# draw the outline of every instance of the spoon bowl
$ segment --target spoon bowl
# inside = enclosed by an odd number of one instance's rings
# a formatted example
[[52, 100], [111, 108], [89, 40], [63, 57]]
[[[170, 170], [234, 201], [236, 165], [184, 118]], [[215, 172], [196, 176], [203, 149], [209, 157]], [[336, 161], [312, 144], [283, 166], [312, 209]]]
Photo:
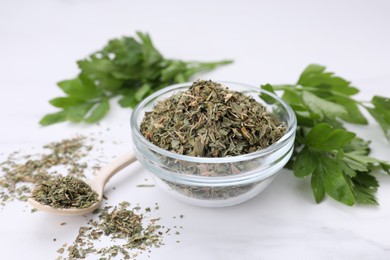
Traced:
[[105, 186], [112, 176], [135, 161], [136, 161], [135, 153], [131, 152], [130, 153], [123, 155], [119, 157], [107, 166], [99, 173], [92, 179], [86, 182], [91, 188], [94, 191], [99, 195], [96, 202], [90, 206], [86, 208], [55, 208], [51, 206], [43, 204], [39, 202], [32, 198], [28, 198], [28, 203], [33, 207], [39, 210], [54, 214], [63, 215], [82, 215], [93, 211], [99, 207], [102, 201], [104, 188]]

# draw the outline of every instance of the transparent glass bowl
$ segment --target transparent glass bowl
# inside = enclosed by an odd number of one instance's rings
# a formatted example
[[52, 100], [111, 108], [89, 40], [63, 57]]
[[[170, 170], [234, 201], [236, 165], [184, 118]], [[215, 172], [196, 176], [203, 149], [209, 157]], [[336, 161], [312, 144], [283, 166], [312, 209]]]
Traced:
[[[218, 158], [195, 157], [177, 154], [158, 147], [147, 140], [140, 132], [140, 124], [146, 112], [151, 111], [157, 102], [171, 96], [175, 93], [187, 90], [193, 83], [187, 83], [177, 84], [163, 89], [147, 97], [134, 109], [130, 120], [135, 153], [138, 160], [146, 169], [152, 173], [155, 183], [176, 198], [191, 204], [208, 207], [218, 207], [229, 206], [244, 202], [254, 197], [270, 184], [278, 172], [288, 161], [292, 154], [296, 128], [296, 117], [291, 108], [281, 99], [272, 93], [262, 90], [258, 87], [235, 83], [221, 82], [231, 90], [238, 91], [250, 96], [263, 105], [275, 116], [286, 124], [287, 130], [284, 136], [275, 143], [264, 149], [248, 154], [237, 156]], [[222, 173], [217, 176], [204, 176], [199, 173], [209, 171]], [[268, 104], [258, 96], [261, 94], [272, 100], [274, 104]], [[223, 175], [224, 169], [231, 174]]]

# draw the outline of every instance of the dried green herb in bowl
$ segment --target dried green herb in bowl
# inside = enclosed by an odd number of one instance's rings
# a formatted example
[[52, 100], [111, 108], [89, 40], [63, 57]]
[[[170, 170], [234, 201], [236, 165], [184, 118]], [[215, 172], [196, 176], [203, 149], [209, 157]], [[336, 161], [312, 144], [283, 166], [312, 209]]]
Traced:
[[175, 94], [168, 98], [157, 103], [151, 112], [146, 112], [140, 127], [141, 132], [150, 142], [166, 150], [185, 155], [203, 157], [216, 157], [235, 156], [254, 152], [266, 148], [281, 138], [286, 131], [286, 126], [280, 121], [261, 104], [251, 97], [239, 92], [230, 90], [221, 84], [212, 81], [198, 80], [192, 84], [188, 90]]
[[[183, 83], [166, 88], [149, 97], [137, 106], [131, 117], [132, 136], [137, 157], [143, 166], [153, 173], [158, 184], [175, 196], [193, 204], [204, 206], [227, 206], [243, 202], [256, 195], [267, 186], [275, 175], [287, 162], [291, 155], [295, 136], [296, 118], [291, 108], [282, 100], [273, 94], [255, 87], [234, 83], [226, 83], [227, 87], [219, 83], [208, 81], [199, 81], [192, 83]], [[263, 100], [265, 94], [268, 103]]]

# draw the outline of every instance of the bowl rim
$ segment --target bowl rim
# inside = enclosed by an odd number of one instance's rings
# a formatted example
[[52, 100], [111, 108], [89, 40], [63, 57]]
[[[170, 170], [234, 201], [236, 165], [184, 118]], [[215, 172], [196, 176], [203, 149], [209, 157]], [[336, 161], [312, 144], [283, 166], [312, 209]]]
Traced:
[[283, 147], [285, 144], [295, 132], [297, 124], [297, 120], [294, 112], [290, 106], [281, 98], [275, 94], [266, 90], [251, 85], [229, 81], [214, 81], [224, 85], [229, 88], [229, 84], [232, 84], [242, 86], [259, 93], [265, 93], [273, 98], [282, 105], [287, 112], [288, 118], [289, 118], [286, 132], [278, 141], [263, 149], [250, 153], [236, 156], [220, 157], [198, 157], [186, 155], [183, 155], [166, 150], [155, 145], [146, 139], [139, 130], [137, 123], [137, 118], [144, 106], [152, 100], [164, 94], [173, 90], [191, 86], [194, 82], [188, 82], [180, 83], [168, 86], [148, 96], [137, 105], [132, 112], [130, 118], [130, 125], [132, 134], [134, 135], [150, 149], [158, 153], [168, 157], [180, 160], [193, 162], [196, 163], [213, 163], [217, 164], [222, 163], [230, 163], [250, 160], [265, 156]]

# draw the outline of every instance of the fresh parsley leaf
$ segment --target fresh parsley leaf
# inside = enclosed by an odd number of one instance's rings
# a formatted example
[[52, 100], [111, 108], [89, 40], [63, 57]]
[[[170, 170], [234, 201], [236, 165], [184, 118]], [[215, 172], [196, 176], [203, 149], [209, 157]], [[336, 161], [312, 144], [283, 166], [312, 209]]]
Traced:
[[322, 170], [317, 170], [313, 172], [311, 178], [311, 188], [316, 202], [319, 203], [324, 199], [326, 193], [324, 183], [324, 174], [320, 171]]
[[94, 105], [94, 106], [91, 110], [91, 114], [84, 119], [86, 123], [93, 123], [98, 121], [106, 115], [110, 108], [109, 101], [109, 100], [107, 97], [100, 102]]
[[355, 137], [352, 141], [344, 146], [344, 152], [352, 152], [364, 155], [368, 155], [370, 153], [370, 149], [369, 147], [370, 141], [367, 141], [359, 137]]
[[149, 84], [143, 84], [135, 93], [135, 98], [138, 102], [142, 100], [146, 95], [147, 97], [148, 92], [150, 92], [152, 88]]
[[345, 174], [342, 169], [345, 164], [341, 165], [343, 162], [337, 157], [338, 151], [355, 138], [355, 134], [342, 129], [334, 129], [331, 125], [324, 123], [320, 123], [314, 127], [306, 134], [304, 142], [305, 147], [297, 153], [293, 166], [294, 174], [298, 177], [304, 177], [312, 174], [312, 183], [313, 193], [317, 202], [322, 201], [325, 192], [335, 199], [347, 205], [353, 205], [355, 201], [351, 187], [348, 183], [349, 176]]
[[139, 102], [136, 98], [135, 94], [137, 91], [137, 89], [133, 88], [132, 88], [124, 90], [121, 94], [122, 95], [121, 99], [117, 102], [121, 105], [120, 106], [125, 108], [130, 107], [135, 107], [138, 103]]
[[332, 98], [332, 99], [334, 103], [338, 104], [343, 107], [346, 113], [340, 115], [340, 118], [345, 121], [348, 122], [356, 124], [360, 124], [365, 125], [369, 123], [362, 113], [359, 108], [359, 102], [357, 102], [353, 100], [349, 97], [341, 96], [342, 95], [337, 95]]
[[[270, 104], [274, 104], [276, 100], [271, 96], [267, 94], [266, 94], [263, 92], [261, 92], [260, 95], [261, 99], [265, 101], [266, 103]], [[272, 93], [274, 93], [274, 91], [271, 85], [267, 84], [260, 87], [262, 88], [262, 89]]]
[[293, 166], [293, 170], [296, 177], [305, 177], [311, 175], [317, 169], [318, 163], [318, 158], [317, 160], [318, 154], [314, 153], [316, 152], [311, 151], [306, 147], [300, 151], [297, 155], [294, 162]]
[[389, 174], [390, 174], [390, 163], [382, 161], [379, 163], [383, 170], [384, 171]]
[[59, 108], [65, 108], [79, 105], [85, 102], [84, 101], [84, 100], [78, 98], [67, 96], [69, 97], [58, 97], [51, 100], [48, 102], [52, 105]]
[[372, 108], [366, 107], [366, 108], [374, 118], [380, 125], [386, 137], [390, 140], [390, 98], [387, 98], [379, 96], [374, 96], [371, 101], [372, 105], [374, 105], [374, 108]]
[[315, 200], [318, 203], [324, 200], [326, 194], [338, 201], [350, 206], [356, 203], [377, 205], [377, 200], [375, 196], [379, 185], [376, 178], [372, 175], [374, 171], [382, 170], [390, 175], [390, 163], [369, 156], [370, 152], [369, 141], [357, 137], [355, 133], [348, 131], [345, 126], [344, 122], [366, 125], [368, 122], [361, 110], [366, 109], [380, 125], [386, 136], [390, 141], [390, 98], [374, 96], [370, 102], [364, 102], [354, 99], [353, 95], [357, 94], [359, 90], [352, 86], [350, 82], [327, 71], [324, 66], [311, 64], [303, 71], [296, 84], [270, 85], [263, 85], [262, 88], [280, 95], [293, 109], [298, 120], [296, 135], [296, 140], [293, 154], [286, 167], [293, 169], [295, 177], [311, 177], [311, 186]]
[[67, 112], [63, 110], [55, 113], [45, 115], [40, 121], [39, 123], [43, 126], [45, 126], [57, 123], [63, 122], [67, 120], [66, 113]]
[[354, 195], [351, 187], [348, 183], [348, 178], [344, 175], [340, 169], [339, 164], [332, 158], [324, 157], [320, 157], [319, 164], [317, 168], [318, 174], [322, 176], [324, 181], [324, 186], [327, 194], [333, 198], [349, 206], [354, 205], [355, 201]]
[[74, 79], [70, 80], [65, 80], [58, 83], [58, 85], [62, 90], [63, 92], [67, 94], [74, 99], [87, 100], [98, 97], [102, 94], [96, 87], [92, 80], [88, 78], [88, 76], [84, 74], [80, 74], [79, 76]]
[[94, 104], [90, 103], [85, 103], [80, 105], [67, 108], [65, 111], [66, 111], [66, 119], [72, 122], [77, 123], [82, 121], [87, 114], [89, 110], [93, 107]]
[[43, 126], [66, 121], [92, 123], [101, 120], [107, 113], [110, 108], [108, 100], [119, 95], [119, 104], [123, 107], [133, 107], [150, 94], [166, 86], [187, 81], [196, 73], [213, 70], [222, 65], [231, 64], [232, 60], [226, 60], [214, 62], [208, 62], [186, 61], [167, 59], [157, 50], [148, 34], [137, 32], [137, 37], [126, 37], [110, 40], [106, 46], [84, 59], [77, 61], [80, 71], [77, 77], [59, 82], [58, 85], [67, 96], [52, 99], [50, 102], [53, 106], [62, 109], [58, 112], [44, 116], [40, 122]]
[[330, 118], [340, 117], [346, 115], [347, 113], [343, 106], [340, 105], [333, 102], [328, 101], [308, 91], [302, 91], [302, 100], [305, 105], [309, 108], [309, 110], [318, 115], [320, 120], [321, 120], [326, 117], [332, 117]]
[[305, 87], [312, 87], [320, 89], [326, 89], [347, 95], [353, 95], [358, 93], [360, 91], [356, 88], [351, 86], [349, 81], [336, 76], [331, 72], [326, 72], [326, 67], [316, 64], [310, 64], [302, 73], [297, 83], [298, 84]]
[[334, 129], [331, 125], [324, 123], [320, 123], [313, 127], [310, 131], [306, 136], [305, 144], [312, 148], [314, 148], [323, 151], [329, 151], [342, 149], [343, 147], [355, 138], [356, 134], [347, 131], [342, 129]]
[[354, 194], [357, 203], [365, 204], [378, 205], [377, 199], [376, 198], [374, 194], [376, 193], [379, 186], [377, 179], [373, 176], [366, 173], [359, 172], [355, 178], [353, 178]]

